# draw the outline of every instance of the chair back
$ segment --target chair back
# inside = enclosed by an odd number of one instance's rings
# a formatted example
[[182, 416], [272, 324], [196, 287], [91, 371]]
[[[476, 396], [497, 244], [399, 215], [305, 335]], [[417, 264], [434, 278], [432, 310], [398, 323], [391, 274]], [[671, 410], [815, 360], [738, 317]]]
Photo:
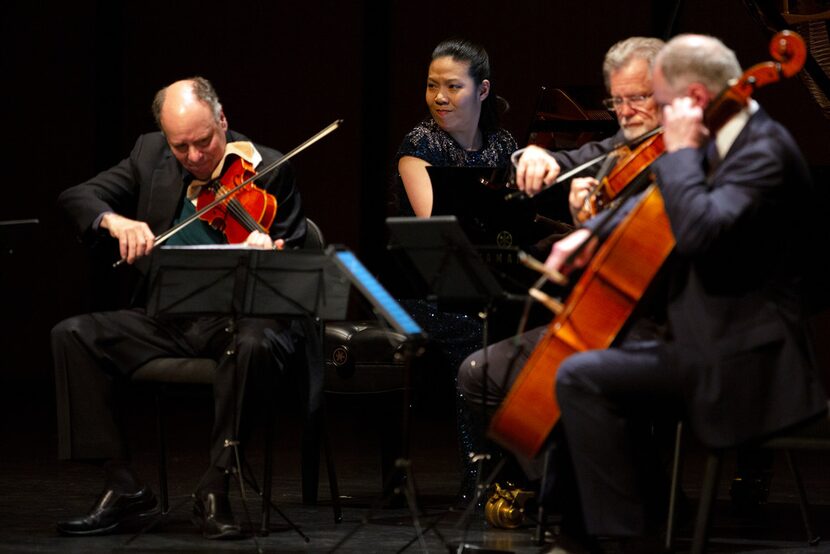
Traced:
[[307, 233], [303, 245], [303, 249], [313, 249], [322, 250], [325, 246], [325, 241], [321, 230], [317, 224], [310, 218], [306, 218], [307, 228]]

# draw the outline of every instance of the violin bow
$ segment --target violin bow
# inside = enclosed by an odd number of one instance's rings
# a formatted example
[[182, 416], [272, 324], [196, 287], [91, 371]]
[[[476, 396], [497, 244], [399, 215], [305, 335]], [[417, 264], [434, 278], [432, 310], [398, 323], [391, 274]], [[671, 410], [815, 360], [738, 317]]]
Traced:
[[[537, 196], [556, 185], [565, 181], [585, 170], [601, 162], [619, 150], [624, 147], [632, 148], [649, 138], [663, 131], [661, 126], [658, 127], [639, 136], [629, 141], [625, 141], [615, 146], [609, 151], [579, 165], [564, 173], [559, 175], [553, 183], [538, 193]], [[507, 201], [527, 196], [523, 191], [515, 191], [504, 196]]]

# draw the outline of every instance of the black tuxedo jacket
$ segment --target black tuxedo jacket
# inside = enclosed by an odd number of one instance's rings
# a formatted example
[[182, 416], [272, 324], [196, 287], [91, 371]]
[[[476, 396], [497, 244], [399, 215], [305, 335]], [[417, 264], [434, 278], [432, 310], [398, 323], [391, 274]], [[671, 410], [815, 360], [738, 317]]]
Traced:
[[803, 211], [803, 199], [812, 197], [809, 171], [791, 135], [761, 109], [753, 114], [714, 173], [707, 176], [704, 150], [684, 149], [663, 156], [653, 165], [677, 243], [668, 311], [673, 339], [669, 346], [669, 363], [681, 369], [688, 414], [699, 437], [710, 446], [728, 446], [781, 429], [827, 409], [826, 399], [806, 331], [800, 289], [811, 220]]

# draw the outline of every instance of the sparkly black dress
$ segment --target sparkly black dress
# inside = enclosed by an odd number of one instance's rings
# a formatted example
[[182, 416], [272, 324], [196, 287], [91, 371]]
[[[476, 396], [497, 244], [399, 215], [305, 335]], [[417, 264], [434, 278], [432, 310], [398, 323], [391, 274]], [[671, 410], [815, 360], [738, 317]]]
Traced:
[[[395, 158], [395, 165], [402, 156], [412, 156], [423, 160], [434, 166], [445, 167], [507, 167], [510, 163], [510, 156], [517, 148], [516, 141], [508, 131], [500, 129], [482, 133], [482, 149], [475, 151], [465, 150], [454, 138], [442, 129], [433, 119], [429, 118], [420, 123], [405, 136]], [[482, 347], [483, 335], [482, 321], [473, 314], [440, 309], [435, 303], [420, 299], [401, 299], [400, 303], [424, 329], [433, 343], [441, 352], [446, 363], [446, 370], [455, 376], [460, 365], [467, 356]], [[466, 403], [458, 392], [456, 406], [460, 453], [465, 470], [459, 500], [463, 502], [474, 492], [476, 469], [469, 461], [469, 453], [479, 449], [479, 422], [473, 422]], [[394, 195], [399, 215], [415, 215], [399, 177], [395, 184], [396, 189]]]
[[[403, 156], [411, 156], [425, 161], [431, 165], [439, 167], [507, 167], [510, 163], [510, 156], [517, 148], [516, 141], [509, 132], [503, 129], [496, 129], [492, 131], [482, 131], [483, 146], [480, 150], [472, 151], [465, 150], [453, 137], [442, 129], [431, 117], [420, 123], [405, 136], [396, 154], [395, 165]], [[399, 177], [396, 181], [396, 195], [398, 215], [415, 215]]]

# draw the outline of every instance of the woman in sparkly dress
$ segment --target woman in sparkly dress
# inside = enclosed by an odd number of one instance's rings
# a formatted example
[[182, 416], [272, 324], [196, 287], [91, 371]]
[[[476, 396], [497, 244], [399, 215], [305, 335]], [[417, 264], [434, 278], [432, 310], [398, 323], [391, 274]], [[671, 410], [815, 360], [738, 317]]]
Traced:
[[492, 93], [489, 58], [483, 47], [464, 40], [452, 39], [441, 42], [433, 51], [427, 79], [426, 100], [431, 116], [420, 123], [405, 136], [396, 156], [398, 173], [406, 195], [400, 195], [400, 215], [430, 216], [432, 209], [432, 188], [425, 166], [490, 167], [504, 167], [510, 164], [510, 156], [517, 148], [516, 142], [510, 133], [498, 126], [500, 106], [506, 107], [506, 102]]
[[[425, 166], [492, 167], [509, 166], [511, 153], [517, 149], [516, 141], [509, 132], [497, 126], [499, 113], [508, 104], [492, 92], [489, 58], [484, 48], [467, 40], [451, 39], [442, 42], [434, 49], [429, 66], [425, 97], [431, 116], [420, 123], [405, 136], [396, 156], [398, 175], [398, 214], [430, 217], [432, 210], [434, 192]], [[454, 373], [467, 355], [482, 347], [482, 321], [474, 315], [440, 309], [432, 301], [407, 299], [400, 302], [426, 331], [446, 361], [446, 371]], [[476, 417], [472, 419], [465, 402], [460, 396], [456, 400], [456, 406], [459, 443], [464, 471], [459, 501], [466, 503], [474, 492], [477, 468], [468, 455], [479, 447], [480, 434]]]

